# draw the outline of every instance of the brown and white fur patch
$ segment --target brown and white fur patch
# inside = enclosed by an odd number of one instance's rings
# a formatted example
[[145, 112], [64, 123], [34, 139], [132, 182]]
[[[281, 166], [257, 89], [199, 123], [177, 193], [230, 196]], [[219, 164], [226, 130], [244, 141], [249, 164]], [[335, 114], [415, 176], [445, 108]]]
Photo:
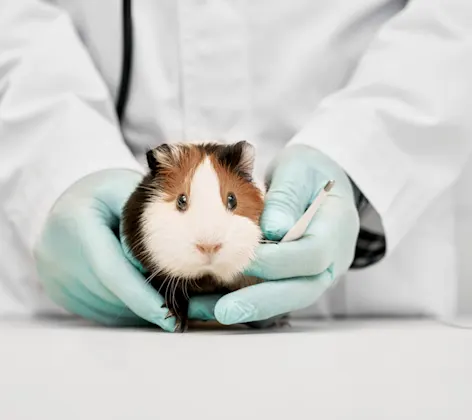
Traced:
[[[179, 328], [185, 329], [187, 320], [188, 296], [197, 292], [230, 291], [259, 281], [242, 276], [241, 272], [250, 262], [261, 238], [259, 221], [263, 208], [263, 192], [252, 179], [254, 160], [254, 148], [249, 143], [242, 141], [231, 145], [213, 143], [193, 144], [163, 144], [147, 153], [149, 171], [127, 202], [123, 212], [123, 236], [132, 254], [149, 273], [155, 287], [163, 288], [169, 312], [178, 318]], [[172, 290], [173, 297], [167, 297], [167, 290]]]

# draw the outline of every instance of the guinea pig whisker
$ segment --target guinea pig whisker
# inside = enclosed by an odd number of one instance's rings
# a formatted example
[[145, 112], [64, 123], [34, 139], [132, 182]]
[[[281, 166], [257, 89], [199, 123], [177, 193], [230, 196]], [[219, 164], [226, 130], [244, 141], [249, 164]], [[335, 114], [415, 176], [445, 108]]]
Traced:
[[158, 270], [153, 273], [146, 279], [145, 284], [149, 284], [152, 280], [154, 278], [159, 274], [159, 270]]
[[167, 279], [165, 280], [166, 286], [164, 296], [165, 300], [168, 301], [168, 297], [167, 299], [168, 293], [171, 285], [171, 281], [170, 283], [169, 278], [165, 278]]
[[184, 281], [183, 293], [186, 299], [189, 300], [190, 300], [190, 297], [188, 293], [188, 285], [189, 281], [187, 280]]
[[167, 284], [168, 279], [166, 277], [162, 282], [158, 290], [157, 289], [157, 293], [160, 293], [162, 288], [163, 288], [163, 286]]
[[178, 285], [178, 283], [177, 281], [173, 281], [172, 295], [172, 303], [173, 307], [177, 307], [176, 293]]
[[166, 293], [165, 298], [167, 302], [171, 305], [173, 305], [172, 299], [173, 295], [173, 292], [174, 282], [172, 281], [173, 277], [169, 276], [168, 279], [168, 285], [166, 288]]
[[198, 279], [194, 279], [190, 278], [186, 280], [188, 281], [186, 282], [189, 282], [191, 284], [192, 288], [200, 290], [202, 290], [202, 288], [198, 285], [197, 280]]
[[178, 300], [177, 291], [179, 287], [179, 282], [177, 281], [175, 281], [174, 293], [175, 305], [178, 306]]

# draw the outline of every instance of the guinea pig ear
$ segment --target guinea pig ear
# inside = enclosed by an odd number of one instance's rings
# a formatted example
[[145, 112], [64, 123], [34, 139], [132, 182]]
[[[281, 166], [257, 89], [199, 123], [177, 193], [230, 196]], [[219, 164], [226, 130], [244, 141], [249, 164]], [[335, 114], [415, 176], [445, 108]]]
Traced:
[[237, 167], [240, 171], [249, 175], [252, 175], [254, 169], [255, 155], [255, 148], [252, 144], [248, 142], [243, 140], [235, 144], [235, 148], [240, 149], [240, 158]]
[[172, 146], [166, 144], [162, 144], [157, 147], [148, 151], [146, 154], [147, 161], [149, 169], [154, 173], [160, 169], [166, 167], [172, 167], [175, 162], [175, 154]]
[[254, 167], [255, 153], [255, 149], [253, 145], [246, 141], [240, 141], [230, 145], [224, 145], [219, 154], [219, 158], [223, 165], [245, 177], [251, 180]]

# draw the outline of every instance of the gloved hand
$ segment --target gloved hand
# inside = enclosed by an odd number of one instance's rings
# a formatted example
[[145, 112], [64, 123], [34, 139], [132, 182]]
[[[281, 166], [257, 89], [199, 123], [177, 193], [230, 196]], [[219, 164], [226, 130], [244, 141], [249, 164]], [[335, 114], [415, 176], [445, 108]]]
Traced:
[[360, 227], [358, 213], [350, 180], [344, 172], [337, 164], [317, 150], [306, 146], [297, 145], [285, 148], [274, 161], [268, 175], [270, 186], [267, 194], [265, 207], [261, 220], [261, 227], [267, 239], [280, 240], [302, 215], [328, 180], [335, 179], [335, 184], [324, 203], [315, 215], [305, 235], [297, 241], [274, 244], [261, 244], [258, 249], [255, 261], [246, 269], [246, 274], [260, 277], [269, 281], [225, 295], [215, 303], [214, 314], [219, 322], [225, 324], [245, 323], [267, 319], [308, 307], [315, 302], [333, 283], [336, 277], [346, 272], [353, 260], [356, 242]]
[[118, 229], [122, 206], [142, 178], [141, 174], [126, 170], [106, 170], [85, 177], [69, 188], [59, 199], [49, 215], [34, 251], [39, 276], [48, 294], [56, 303], [70, 312], [105, 325], [130, 325], [155, 324], [167, 331], [173, 331], [175, 327], [175, 318], [164, 319], [168, 310], [161, 307], [164, 302], [163, 298], [148, 284], [139, 270], [132, 265], [126, 257], [114, 230]]

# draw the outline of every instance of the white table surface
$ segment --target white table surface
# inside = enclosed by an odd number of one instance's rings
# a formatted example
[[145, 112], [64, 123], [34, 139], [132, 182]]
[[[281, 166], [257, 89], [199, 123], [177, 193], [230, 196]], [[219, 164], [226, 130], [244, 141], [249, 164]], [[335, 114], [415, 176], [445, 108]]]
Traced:
[[188, 419], [313, 419], [325, 420], [358, 419], [472, 420], [472, 330], [451, 328], [430, 321], [394, 320], [357, 320], [327, 323], [296, 321], [291, 328], [262, 332], [237, 328], [226, 330], [206, 328], [184, 334], [171, 334], [155, 330], [107, 329], [68, 320], [31, 320], [5, 315], [0, 320], [0, 420], [34, 419], [61, 420], [88, 419], [163, 419], [167, 420]]

